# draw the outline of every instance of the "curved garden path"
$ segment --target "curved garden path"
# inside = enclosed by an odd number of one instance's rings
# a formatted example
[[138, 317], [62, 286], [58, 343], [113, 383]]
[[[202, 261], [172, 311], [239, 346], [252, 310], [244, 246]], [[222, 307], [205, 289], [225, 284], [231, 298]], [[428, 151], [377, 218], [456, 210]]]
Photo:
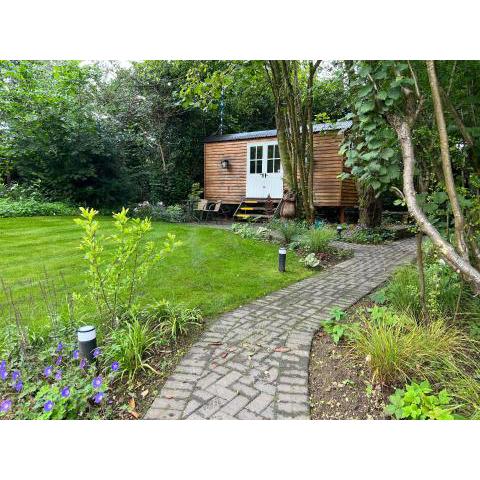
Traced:
[[209, 327], [181, 361], [146, 414], [145, 419], [309, 419], [308, 365], [311, 341], [322, 320], [327, 318], [331, 308], [336, 306], [345, 309], [355, 303], [385, 281], [396, 266], [413, 260], [415, 251], [414, 240], [408, 239], [381, 246], [343, 245], [355, 251], [354, 257], [309, 278], [277, 291], [221, 316]]

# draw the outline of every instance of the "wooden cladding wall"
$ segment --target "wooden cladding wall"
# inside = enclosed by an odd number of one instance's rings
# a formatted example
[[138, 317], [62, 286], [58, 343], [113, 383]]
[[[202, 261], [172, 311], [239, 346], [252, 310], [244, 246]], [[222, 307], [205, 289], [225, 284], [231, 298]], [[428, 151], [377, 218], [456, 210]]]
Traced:
[[[239, 203], [246, 194], [246, 172], [247, 144], [266, 141], [276, 141], [274, 137], [266, 138], [230, 141], [224, 142], [206, 143], [204, 147], [204, 186], [205, 198], [212, 200], [221, 200], [226, 203]], [[336, 177], [343, 171], [343, 158], [338, 154], [341, 138], [337, 132], [327, 133], [318, 133], [314, 135], [314, 202], [316, 206], [355, 206], [357, 202], [357, 195], [354, 181], [350, 179], [342, 181]], [[228, 160], [230, 166], [226, 169], [222, 169], [220, 163], [224, 159]]]

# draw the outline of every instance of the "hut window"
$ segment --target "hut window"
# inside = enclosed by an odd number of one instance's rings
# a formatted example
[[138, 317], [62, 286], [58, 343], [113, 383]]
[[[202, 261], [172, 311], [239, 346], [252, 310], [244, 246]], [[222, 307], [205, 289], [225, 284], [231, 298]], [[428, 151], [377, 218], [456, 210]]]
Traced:
[[280, 160], [279, 149], [278, 145], [268, 145], [267, 158], [267, 173], [276, 173], [280, 172]]
[[250, 146], [250, 157], [249, 161], [250, 167], [250, 174], [258, 173], [262, 173], [263, 151], [263, 146], [259, 145], [260, 146]]

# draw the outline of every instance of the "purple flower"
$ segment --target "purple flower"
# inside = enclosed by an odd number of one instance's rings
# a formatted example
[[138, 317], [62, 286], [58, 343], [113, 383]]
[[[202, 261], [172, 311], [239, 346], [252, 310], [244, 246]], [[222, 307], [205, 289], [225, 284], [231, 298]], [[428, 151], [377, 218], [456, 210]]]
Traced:
[[104, 392], [97, 392], [94, 396], [94, 402], [98, 404], [101, 403], [102, 400], [104, 396]]
[[44, 404], [44, 408], [43, 406], [45, 412], [50, 412], [53, 408], [54, 406], [54, 402], [50, 400], [49, 400]]
[[52, 374], [53, 368], [52, 366], [49, 366], [44, 369], [44, 376], [47, 377], [48, 377]]
[[73, 359], [77, 360], [79, 357], [79, 350], [77, 349], [73, 351]]
[[20, 380], [18, 380], [15, 385], [14, 387], [17, 392], [19, 393], [23, 388], [23, 382]]
[[60, 354], [57, 358], [55, 363], [57, 366], [61, 364], [63, 358]]
[[84, 369], [85, 368], [87, 364], [87, 360], [84, 358], [82, 358], [80, 362], [80, 365], [79, 365], [81, 369]]
[[14, 370], [11, 375], [13, 380], [16, 380], [20, 378], [20, 371], [16, 370]]
[[5, 381], [8, 377], [8, 372], [5, 370], [0, 370], [0, 376], [1, 380]]
[[4, 360], [3, 359], [0, 363], [0, 370], [5, 370], [6, 368], [6, 361]]
[[55, 380], [60, 381], [62, 378], [62, 370], [58, 370], [55, 375]]
[[117, 371], [119, 368], [119, 363], [118, 361], [114, 361], [111, 366], [112, 371]]
[[61, 396], [64, 398], [68, 398], [70, 395], [70, 389], [67, 385], [67, 387], [64, 387], [61, 391]]
[[93, 357], [96, 358], [101, 354], [101, 349], [98, 347], [96, 347], [93, 351]]
[[63, 348], [63, 343], [61, 342], [60, 341], [57, 347], [56, 352], [60, 352]]
[[95, 377], [92, 382], [92, 386], [95, 388], [99, 388], [102, 384], [102, 380], [101, 376], [97, 376], [99, 377]]
[[8, 399], [3, 401], [0, 404], [0, 412], [6, 413], [7, 412], [10, 410], [12, 403], [12, 401]]

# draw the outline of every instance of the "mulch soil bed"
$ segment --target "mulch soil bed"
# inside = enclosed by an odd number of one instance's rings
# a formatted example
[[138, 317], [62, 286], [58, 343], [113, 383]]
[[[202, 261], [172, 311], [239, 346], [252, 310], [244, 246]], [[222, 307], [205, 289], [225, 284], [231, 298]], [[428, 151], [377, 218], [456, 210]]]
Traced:
[[[338, 346], [330, 339], [329, 335], [320, 330], [315, 335], [312, 344], [309, 367], [309, 384], [311, 411], [311, 418], [315, 420], [326, 419], [337, 419], [341, 420], [354, 419], [385, 419], [384, 409], [389, 396], [392, 392], [371, 384], [371, 376], [365, 362], [354, 357], [351, 353], [349, 347], [341, 342]], [[350, 311], [357, 308], [367, 308], [371, 302], [363, 301], [351, 307]]]

